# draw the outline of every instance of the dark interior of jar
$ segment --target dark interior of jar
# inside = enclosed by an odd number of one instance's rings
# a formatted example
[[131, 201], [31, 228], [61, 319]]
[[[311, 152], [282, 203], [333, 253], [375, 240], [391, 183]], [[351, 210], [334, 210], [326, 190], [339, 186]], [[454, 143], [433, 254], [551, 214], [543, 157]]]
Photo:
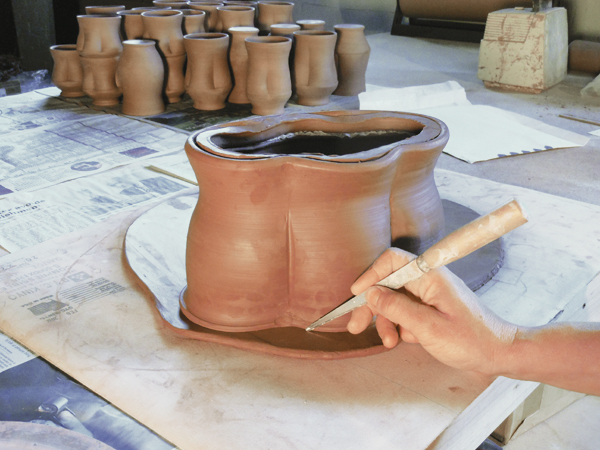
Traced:
[[383, 130], [379, 131], [373, 131], [350, 133], [332, 133], [317, 131], [308, 131], [288, 133], [265, 139], [257, 139], [257, 134], [217, 134], [211, 137], [212, 143], [224, 150], [247, 154], [264, 155], [287, 155], [310, 154], [332, 156], [348, 155], [373, 149], [398, 142], [419, 134], [420, 130]]

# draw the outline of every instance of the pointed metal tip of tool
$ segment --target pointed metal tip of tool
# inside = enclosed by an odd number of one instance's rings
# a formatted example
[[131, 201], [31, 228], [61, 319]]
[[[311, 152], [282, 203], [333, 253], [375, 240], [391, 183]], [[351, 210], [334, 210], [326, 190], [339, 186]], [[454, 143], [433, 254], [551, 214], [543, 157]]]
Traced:
[[310, 326], [306, 328], [305, 331], [309, 332], [315, 330], [313, 329], [315, 328]]

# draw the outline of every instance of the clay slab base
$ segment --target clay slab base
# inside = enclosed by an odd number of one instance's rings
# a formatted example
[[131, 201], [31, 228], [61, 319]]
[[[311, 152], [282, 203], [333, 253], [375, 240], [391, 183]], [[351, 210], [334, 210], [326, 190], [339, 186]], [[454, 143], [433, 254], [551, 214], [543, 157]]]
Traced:
[[[313, 332], [308, 333], [302, 329], [293, 327], [275, 328], [251, 332], [230, 333], [211, 330], [189, 321], [180, 311], [180, 295], [186, 286], [185, 263], [186, 235], [193, 209], [197, 201], [197, 194], [174, 197], [142, 214], [129, 228], [125, 240], [125, 254], [127, 262], [135, 274], [153, 296], [156, 307], [167, 327], [182, 337], [221, 344], [243, 349], [289, 357], [309, 359], [340, 359], [371, 355], [386, 351], [373, 325], [358, 336], [346, 332], [336, 333]], [[480, 287], [499, 270], [502, 260], [502, 247], [499, 240], [456, 263], [460, 264], [450, 268], [465, 280], [472, 289]], [[443, 201], [446, 220], [446, 232], [448, 233], [479, 216], [476, 212], [454, 202]]]

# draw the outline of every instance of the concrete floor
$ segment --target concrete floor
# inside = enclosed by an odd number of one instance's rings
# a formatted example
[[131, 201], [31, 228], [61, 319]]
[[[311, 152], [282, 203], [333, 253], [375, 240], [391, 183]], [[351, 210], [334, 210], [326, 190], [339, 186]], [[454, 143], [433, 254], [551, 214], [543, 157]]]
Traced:
[[590, 137], [589, 143], [584, 147], [554, 150], [517, 156], [470, 164], [445, 154], [440, 157], [437, 167], [478, 177], [532, 189], [576, 200], [600, 205], [600, 138], [587, 133], [600, 127], [560, 118], [558, 114], [568, 114], [600, 123], [600, 99], [581, 98], [580, 90], [595, 78], [590, 74], [570, 73], [563, 82], [538, 95], [510, 93], [488, 90], [477, 77], [479, 44], [394, 36], [387, 33], [380, 33], [367, 36], [372, 50], [367, 73], [367, 83], [389, 87], [404, 87], [431, 84], [454, 80], [460, 83], [466, 90], [468, 99], [474, 104], [485, 104], [511, 111]]

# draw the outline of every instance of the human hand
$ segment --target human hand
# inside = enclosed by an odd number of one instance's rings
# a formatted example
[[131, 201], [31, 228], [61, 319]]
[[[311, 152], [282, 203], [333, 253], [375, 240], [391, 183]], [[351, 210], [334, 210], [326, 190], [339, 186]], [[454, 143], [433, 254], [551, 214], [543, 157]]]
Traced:
[[457, 277], [444, 267], [430, 271], [417, 280], [412, 281], [399, 290], [395, 290], [373, 285], [414, 259], [414, 255], [396, 248], [390, 248], [351, 286], [352, 294], [357, 295], [368, 289], [366, 297], [368, 304], [353, 311], [351, 319], [347, 327], [350, 333], [357, 334], [366, 329], [376, 314], [376, 327], [385, 347], [392, 348], [397, 345], [399, 338], [408, 343], [419, 343], [435, 358], [452, 367], [484, 373], [491, 375], [498, 373], [498, 364], [514, 339], [517, 332], [517, 326], [501, 319], [481, 303], [476, 295]]

